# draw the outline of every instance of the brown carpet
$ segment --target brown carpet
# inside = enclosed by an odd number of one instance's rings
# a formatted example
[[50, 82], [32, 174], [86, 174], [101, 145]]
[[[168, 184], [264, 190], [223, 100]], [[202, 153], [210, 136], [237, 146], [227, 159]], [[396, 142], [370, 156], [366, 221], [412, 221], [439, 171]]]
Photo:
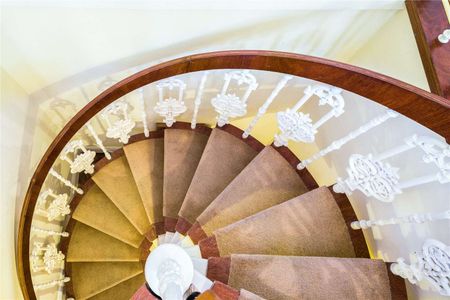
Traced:
[[224, 131], [219, 129], [213, 129], [207, 143], [199, 163], [180, 210], [179, 215], [193, 224], [197, 218], [203, 211], [243, 169], [257, 154], [255, 150], [239, 139]]
[[119, 284], [101, 293], [96, 295], [89, 300], [96, 300], [129, 300], [138, 289], [145, 283], [145, 279], [144, 274], [140, 274]]
[[146, 233], [150, 228], [150, 224], [137, 188], [129, 166], [125, 157], [123, 156], [112, 161], [101, 168], [98, 172], [94, 174], [92, 178], [95, 182], [102, 190], [137, 229], [142, 234]]
[[312, 257], [275, 256], [253, 255], [232, 255], [229, 285], [235, 288], [248, 290], [267, 299], [291, 299], [295, 300], [302, 299], [351, 299], [372, 300], [391, 299], [390, 288], [386, 266], [383, 261], [358, 258], [334, 258]]
[[154, 139], [148, 139], [128, 145], [123, 148], [128, 162], [134, 178], [150, 223], [157, 223], [163, 221], [162, 211], [163, 199], [164, 146], [164, 141], [161, 137]]
[[85, 299], [100, 293], [112, 287], [137, 275], [142, 273], [142, 265], [138, 262], [78, 262], [74, 263], [71, 263], [71, 271], [72, 269], [71, 279], [75, 295], [75, 299]]
[[142, 236], [123, 214], [105, 194], [101, 190], [98, 186], [93, 185], [85, 194], [73, 213], [72, 217], [77, 220], [94, 228], [118, 239], [128, 244], [138, 248], [143, 238]]
[[282, 255], [349, 257], [355, 257], [353, 246], [349, 235], [348, 230], [338, 206], [328, 188], [321, 187], [273, 207], [267, 209], [249, 217], [214, 232], [221, 256], [225, 256], [234, 253]]
[[164, 168], [163, 201], [163, 214], [165, 217], [178, 218], [178, 213], [197, 167], [208, 139], [207, 135], [190, 130], [178, 129], [166, 129], [164, 132]]
[[72, 262], [106, 261], [139, 261], [139, 256], [140, 252], [138, 248], [135, 248], [97, 230], [82, 223], [77, 222], [74, 227], [72, 232], [68, 249], [67, 261]]
[[238, 300], [263, 300], [265, 299], [248, 291], [244, 289], [242, 289], [241, 288], [240, 293]]
[[235, 222], [267, 208], [285, 201], [303, 193], [307, 191], [306, 187], [295, 171], [290, 165], [276, 150], [269, 146], [263, 149], [206, 209], [197, 219], [200, 224], [207, 235], [211, 235], [214, 230]]

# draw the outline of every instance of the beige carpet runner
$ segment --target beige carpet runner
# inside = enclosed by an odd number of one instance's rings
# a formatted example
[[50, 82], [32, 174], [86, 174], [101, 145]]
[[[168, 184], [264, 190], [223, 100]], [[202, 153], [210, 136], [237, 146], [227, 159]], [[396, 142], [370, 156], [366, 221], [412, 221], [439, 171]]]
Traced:
[[356, 258], [352, 240], [339, 205], [328, 188], [322, 187], [309, 191], [292, 164], [292, 159], [270, 146], [264, 146], [252, 137], [241, 139], [242, 131], [230, 125], [213, 129], [201, 126], [194, 130], [178, 121], [173, 127], [152, 132], [147, 139], [142, 135], [132, 137], [129, 144], [114, 152], [110, 161], [103, 158], [96, 163], [94, 174], [83, 183], [84, 194], [75, 197], [70, 205], [73, 213], [67, 227], [71, 235], [63, 240], [62, 248], [66, 256], [66, 274], [72, 280], [66, 284], [67, 298], [100, 300], [133, 298], [136, 291], [149, 294], [144, 284], [143, 264], [151, 251], [161, 244], [177, 244], [190, 256], [194, 266], [194, 283], [190, 289], [202, 292], [198, 299], [260, 300], [265, 299], [391, 299], [391, 288], [385, 262], [375, 260]]

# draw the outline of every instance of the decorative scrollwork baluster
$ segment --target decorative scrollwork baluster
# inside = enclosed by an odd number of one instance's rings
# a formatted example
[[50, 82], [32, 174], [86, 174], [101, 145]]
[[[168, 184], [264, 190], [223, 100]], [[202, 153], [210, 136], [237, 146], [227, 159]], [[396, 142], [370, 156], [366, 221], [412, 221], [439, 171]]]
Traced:
[[[117, 139], [124, 144], [128, 143], [132, 129], [134, 128], [136, 124], [133, 120], [129, 118], [128, 113], [128, 104], [124, 101], [119, 101], [112, 104], [105, 109], [101, 114], [107, 125], [106, 137], [111, 138]], [[112, 116], [123, 117], [118, 120], [112, 121]]]
[[242, 135], [243, 138], [247, 138], [250, 134], [256, 124], [259, 120], [266, 112], [268, 108], [273, 101], [279, 93], [285, 86], [289, 80], [293, 78], [293, 76], [289, 75], [285, 75], [279, 82], [268, 98], [264, 103], [258, 110], [258, 112]]
[[[96, 153], [93, 151], [86, 149], [82, 141], [83, 140], [75, 140], [68, 143], [62, 152], [61, 159], [69, 163], [72, 174], [79, 173], [83, 171], [86, 174], [92, 174], [94, 171], [93, 161], [94, 161]], [[74, 158], [73, 160], [69, 158], [69, 154], [73, 154]], [[80, 154], [76, 153], [81, 150]]]
[[94, 139], [97, 145], [102, 151], [107, 159], [109, 160], [111, 159], [111, 155], [110, 154], [105, 147], [103, 143], [95, 131], [92, 125], [91, 125], [89, 121], [86, 125], [89, 132]]
[[[277, 117], [278, 125], [280, 132], [274, 136], [274, 144], [276, 147], [287, 146], [289, 140], [300, 142], [310, 143], [314, 142], [317, 129], [333, 117], [339, 117], [344, 111], [345, 102], [341, 94], [342, 90], [335, 87], [328, 87], [321, 85], [316, 85], [312, 87], [310, 85], [305, 89], [303, 97], [297, 102], [295, 106], [282, 112], [278, 112]], [[309, 115], [298, 111], [313, 95], [319, 96], [319, 105], [329, 105], [332, 109], [313, 124], [313, 122]]]
[[65, 258], [64, 254], [58, 250], [55, 244], [48, 244], [44, 246], [43, 243], [35, 242], [34, 245], [31, 256], [31, 266], [34, 272], [38, 272], [44, 270], [48, 273], [52, 273], [56, 269], [62, 266]]
[[[178, 79], [171, 79], [163, 81], [157, 84], [156, 87], [158, 91], [158, 102], [154, 108], [154, 111], [164, 118], [163, 120], [168, 127], [171, 127], [176, 121], [176, 117], [184, 113], [187, 109], [184, 103], [183, 99], [184, 91], [186, 88], [186, 84], [182, 81]], [[164, 89], [167, 89], [171, 92], [174, 88], [178, 89], [178, 95], [176, 99], [172, 97], [164, 98]]]
[[55, 236], [68, 237], [69, 235], [69, 233], [67, 232], [62, 232], [51, 230], [49, 230], [41, 228], [34, 226], [31, 227], [31, 228], [33, 232], [47, 236]]
[[194, 101], [194, 110], [192, 119], [191, 124], [191, 128], [194, 129], [196, 128], [198, 111], [201, 103], [202, 97], [204, 90], [205, 85], [207, 77], [209, 73], [210, 72], [206, 71], [204, 72], [197, 90], [196, 97]]
[[65, 283], [69, 282], [70, 281], [70, 277], [64, 277], [58, 280], [54, 280], [47, 282], [38, 284], [34, 284], [33, 286], [35, 290], [44, 290], [53, 287], [57, 286], [61, 287], [65, 285]]
[[139, 96], [141, 107], [141, 117], [143, 125], [144, 133], [145, 137], [149, 137], [150, 134], [147, 121], [147, 115], [145, 101], [144, 93], [144, 89], [143, 88], [139, 88], [141, 89], [138, 89]]
[[424, 282], [428, 286], [425, 288], [429, 288], [445, 296], [450, 296], [450, 247], [439, 241], [431, 239], [425, 241], [421, 251], [413, 253], [412, 261], [409, 265], [405, 263], [405, 259], [401, 258], [397, 259], [397, 262], [392, 264], [390, 268], [393, 273], [406, 279], [413, 284], [417, 284], [420, 282]]
[[52, 168], [51, 168], [49, 172], [50, 176], [51, 175], [61, 182], [66, 186], [73, 190], [79, 194], [83, 194], [84, 193], [82, 189], [77, 187], [70, 182], [70, 181], [66, 179], [60, 174]]
[[[258, 84], [254, 75], [248, 70], [241, 71], [233, 71], [225, 74], [225, 81], [220, 94], [219, 94], [210, 101], [218, 114], [217, 119], [217, 125], [221, 127], [229, 123], [229, 118], [242, 117], [247, 113], [247, 101], [252, 91], [256, 90]], [[227, 93], [228, 88], [232, 80], [236, 81], [237, 85], [241, 86], [243, 84], [247, 85], [245, 93], [241, 98], [235, 94]]]
[[[48, 189], [42, 193], [39, 198], [37, 204], [37, 212], [43, 214], [47, 217], [48, 221], [52, 221], [61, 216], [64, 216], [70, 214], [70, 208], [68, 204], [68, 194], [58, 194], [54, 193], [52, 189]], [[47, 201], [49, 197], [53, 199], [47, 207]]]

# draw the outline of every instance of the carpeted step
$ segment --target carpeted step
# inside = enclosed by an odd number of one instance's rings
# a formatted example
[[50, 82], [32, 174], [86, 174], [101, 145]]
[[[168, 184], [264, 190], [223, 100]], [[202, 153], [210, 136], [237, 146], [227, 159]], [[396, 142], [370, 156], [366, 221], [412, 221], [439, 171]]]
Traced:
[[84, 224], [79, 222], [76, 222], [71, 233], [67, 256], [67, 262], [74, 262], [105, 261], [139, 261], [140, 250], [122, 242], [117, 239], [110, 236]]
[[140, 274], [119, 284], [105, 291], [98, 294], [88, 299], [92, 300], [112, 300], [110, 299], [119, 300], [129, 300], [134, 294], [145, 282], [145, 278], [143, 274]]
[[375, 260], [360, 258], [299, 257], [287, 256], [244, 255], [232, 255], [228, 285], [236, 289], [245, 289], [267, 299], [366, 299], [391, 299], [390, 285], [386, 265], [380, 260]]
[[261, 297], [244, 289], [240, 289], [240, 292], [238, 300], [263, 300], [265, 299]]
[[306, 192], [308, 190], [298, 175], [286, 159], [281, 156], [274, 148], [269, 146], [264, 148], [235, 178], [225, 189], [206, 209], [197, 219], [193, 226], [188, 233], [192, 240], [196, 242], [212, 234], [214, 230], [233, 223], [267, 208], [283, 202]]
[[102, 191], [97, 185], [93, 184], [81, 199], [72, 215], [74, 219], [120, 240], [134, 247], [138, 248], [143, 239], [143, 237], [114, 204]]
[[75, 299], [85, 299], [91, 297], [100, 293], [142, 273], [142, 265], [138, 262], [77, 262], [75, 263], [70, 263], [71, 275], [70, 274]]
[[[252, 254], [285, 255], [310, 256], [351, 257], [356, 257], [348, 230], [340, 210], [328, 188], [321, 187], [280, 204], [272, 207], [232, 224], [214, 231], [214, 235], [208, 239], [202, 240], [199, 244], [203, 257], [218, 256], [226, 256], [233, 253]], [[217, 249], [212, 248], [210, 244], [217, 244]], [[211, 239], [215, 239], [214, 243]]]
[[[179, 213], [179, 218], [176, 229], [179, 232], [185, 234], [196, 219], [204, 210], [224, 189], [259, 152], [240, 139], [220, 129], [213, 129], [206, 145], [199, 163], [180, 210]], [[260, 151], [264, 146], [260, 144]]]
[[[163, 204], [163, 183], [164, 161], [164, 142], [161, 131], [159, 138], [153, 138], [147, 139], [127, 145], [123, 148], [141, 198], [148, 218], [151, 224], [155, 224], [155, 227], [160, 227], [156, 224], [163, 224], [163, 218], [162, 212]], [[158, 133], [152, 133], [156, 135]]]
[[142, 201], [126, 158], [124, 156], [120, 156], [102, 167], [94, 174], [92, 178], [95, 182], [136, 228], [141, 234], [147, 233], [151, 227], [143, 205]]
[[165, 220], [165, 227], [166, 231], [174, 232], [179, 212], [184, 199], [205, 147], [209, 135], [205, 133], [184, 129], [166, 129], [164, 132], [164, 172], [163, 195], [163, 213]]

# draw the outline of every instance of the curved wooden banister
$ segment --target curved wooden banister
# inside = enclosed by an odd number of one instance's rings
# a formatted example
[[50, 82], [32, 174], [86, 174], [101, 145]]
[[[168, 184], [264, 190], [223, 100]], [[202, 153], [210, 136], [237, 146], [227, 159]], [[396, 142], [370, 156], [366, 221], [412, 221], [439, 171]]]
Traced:
[[18, 244], [18, 270], [19, 280], [25, 299], [36, 299], [32, 283], [29, 262], [29, 240], [33, 213], [41, 187], [51, 167], [64, 147], [82, 126], [105, 107], [117, 99], [134, 90], [148, 84], [164, 78], [191, 72], [214, 69], [251, 69], [278, 72], [307, 78], [332, 85], [360, 95], [392, 109], [442, 135], [446, 140], [450, 142], [450, 101], [405, 83], [384, 75], [357, 67], [325, 59], [303, 55], [282, 52], [246, 50], [242, 51], [227, 51], [207, 53], [189, 56], [177, 59], [148, 68], [129, 77], [112, 86], [96, 97], [72, 118], [57, 136], [47, 150], [39, 164], [32, 178], [24, 201], [19, 225]]

